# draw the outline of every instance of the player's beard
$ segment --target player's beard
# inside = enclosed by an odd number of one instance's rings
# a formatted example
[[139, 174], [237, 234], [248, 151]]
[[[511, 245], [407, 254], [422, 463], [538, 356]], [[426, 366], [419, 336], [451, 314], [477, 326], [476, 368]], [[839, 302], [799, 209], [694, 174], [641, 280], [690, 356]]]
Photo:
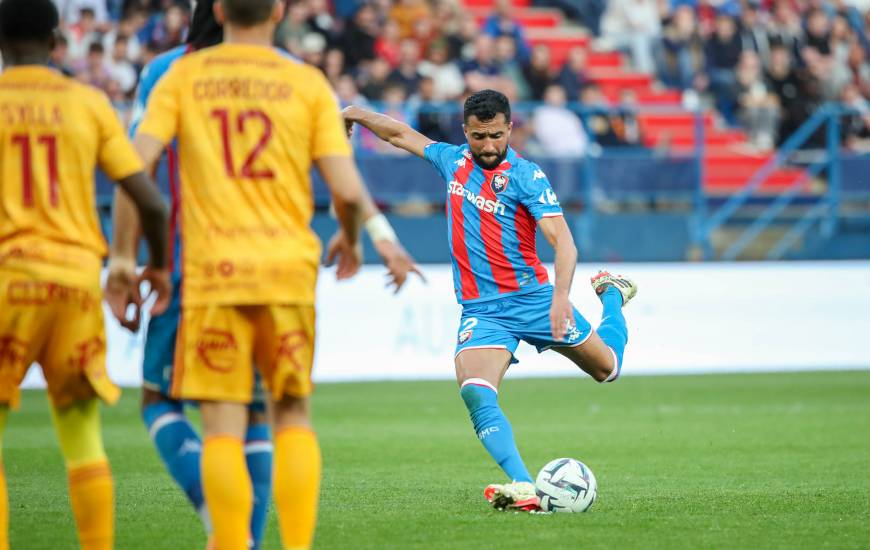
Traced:
[[506, 157], [507, 151], [507, 147], [505, 149], [496, 153], [496, 158], [493, 160], [486, 160], [476, 153], [472, 152], [472, 156], [476, 164], [484, 169], [489, 170], [495, 169], [503, 162]]

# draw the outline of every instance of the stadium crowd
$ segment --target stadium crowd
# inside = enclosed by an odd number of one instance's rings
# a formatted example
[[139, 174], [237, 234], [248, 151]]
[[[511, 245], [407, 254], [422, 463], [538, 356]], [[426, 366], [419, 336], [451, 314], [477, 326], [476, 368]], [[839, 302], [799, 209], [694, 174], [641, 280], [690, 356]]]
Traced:
[[[435, 140], [462, 141], [461, 126], [455, 116], [436, 109], [419, 109], [455, 101], [484, 88], [497, 88], [515, 102], [540, 102], [525, 120], [521, 114], [514, 141], [517, 148], [582, 155], [591, 140], [605, 146], [638, 145], [642, 137], [634, 114], [636, 98], [630, 90], [624, 91], [617, 105], [610, 105], [599, 87], [588, 77], [586, 48], [574, 47], [562, 67], [553, 67], [547, 45], [529, 45], [521, 22], [513, 18], [509, 0], [497, 0], [491, 16], [480, 24], [455, 0], [299, 0], [292, 2], [275, 38], [276, 44], [324, 71], [344, 104], [377, 103], [383, 111], [412, 125]], [[572, 25], [582, 25], [592, 33], [591, 49], [625, 51], [631, 70], [652, 75], [658, 87], [681, 90], [684, 106], [714, 106], [725, 125], [744, 128], [757, 148], [769, 149], [791, 134], [824, 101], [840, 101], [855, 110], [843, 126], [847, 146], [857, 148], [870, 142], [870, 1], [856, 0], [534, 0], [536, 6], [560, 7]], [[52, 55], [55, 66], [106, 91], [122, 117], [129, 119], [139, 69], [157, 54], [184, 42], [190, 11], [189, 2], [174, 0], [55, 0], [62, 14], [62, 34]], [[357, 145], [370, 151], [395, 152], [394, 148], [363, 132]], [[587, 109], [582, 122], [576, 106]]]

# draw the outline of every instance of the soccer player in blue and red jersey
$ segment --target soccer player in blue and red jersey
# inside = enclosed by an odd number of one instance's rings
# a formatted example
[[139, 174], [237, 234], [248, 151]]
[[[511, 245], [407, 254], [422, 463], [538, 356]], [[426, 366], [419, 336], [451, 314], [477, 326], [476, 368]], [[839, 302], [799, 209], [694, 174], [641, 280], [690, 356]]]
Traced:
[[[535, 164], [520, 157], [508, 144], [512, 127], [509, 101], [502, 93], [488, 89], [469, 96], [464, 105], [464, 131], [468, 143], [461, 146], [435, 142], [395, 119], [352, 106], [342, 112], [349, 130], [355, 122], [367, 128], [382, 139], [431, 162], [446, 182], [448, 230], [456, 298], [463, 307], [455, 356], [456, 376], [475, 431], [485, 448], [512, 481], [488, 486], [484, 496], [498, 509], [536, 510], [538, 503], [532, 479], [519, 454], [509, 422], [498, 405], [497, 390], [521, 339], [542, 351], [551, 349], [565, 356], [599, 382], [613, 382], [619, 375], [628, 334], [621, 308], [636, 294], [637, 286], [627, 278], [603, 272], [592, 278], [592, 286], [604, 305], [602, 320], [597, 330], [570, 304], [569, 293], [577, 260], [575, 245], [557, 198], [544, 172]], [[555, 285], [551, 284], [535, 249], [536, 225], [555, 249]]]

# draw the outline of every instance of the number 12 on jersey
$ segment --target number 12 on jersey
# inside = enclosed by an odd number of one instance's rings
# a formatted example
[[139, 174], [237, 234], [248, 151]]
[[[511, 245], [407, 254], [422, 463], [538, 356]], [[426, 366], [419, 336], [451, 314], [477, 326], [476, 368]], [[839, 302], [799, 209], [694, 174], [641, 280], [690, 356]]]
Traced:
[[[266, 148], [272, 137], [272, 122], [267, 114], [259, 110], [246, 110], [239, 113], [233, 119], [228, 109], [221, 108], [211, 110], [211, 117], [217, 119], [219, 123], [222, 141], [224, 162], [227, 175], [232, 178], [261, 179], [274, 179], [274, 174], [270, 168], [257, 168], [253, 167], [262, 151]], [[247, 124], [252, 120], [260, 121], [261, 133], [256, 145], [248, 152], [240, 171], [235, 169], [233, 158], [232, 135], [245, 134], [247, 126], [249, 130], [254, 124]]]

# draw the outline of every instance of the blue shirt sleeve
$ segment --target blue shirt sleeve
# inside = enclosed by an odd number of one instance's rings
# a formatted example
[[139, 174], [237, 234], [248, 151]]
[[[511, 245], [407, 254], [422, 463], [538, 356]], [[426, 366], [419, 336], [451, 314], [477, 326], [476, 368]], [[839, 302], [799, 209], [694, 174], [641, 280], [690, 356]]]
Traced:
[[424, 156], [439, 172], [444, 177], [449, 179], [453, 171], [451, 167], [454, 162], [461, 156], [459, 152], [460, 147], [451, 144], [440, 142], [434, 142], [424, 147]]
[[519, 199], [537, 221], [546, 217], [562, 216], [563, 212], [555, 192], [546, 175], [535, 163], [528, 163], [519, 179]]
[[186, 46], [180, 46], [155, 58], [141, 70], [140, 79], [135, 95], [132, 118], [129, 131], [129, 135], [133, 137], [144, 114], [148, 99], [152, 91], [162, 76], [168, 71], [172, 64], [186, 52]]

